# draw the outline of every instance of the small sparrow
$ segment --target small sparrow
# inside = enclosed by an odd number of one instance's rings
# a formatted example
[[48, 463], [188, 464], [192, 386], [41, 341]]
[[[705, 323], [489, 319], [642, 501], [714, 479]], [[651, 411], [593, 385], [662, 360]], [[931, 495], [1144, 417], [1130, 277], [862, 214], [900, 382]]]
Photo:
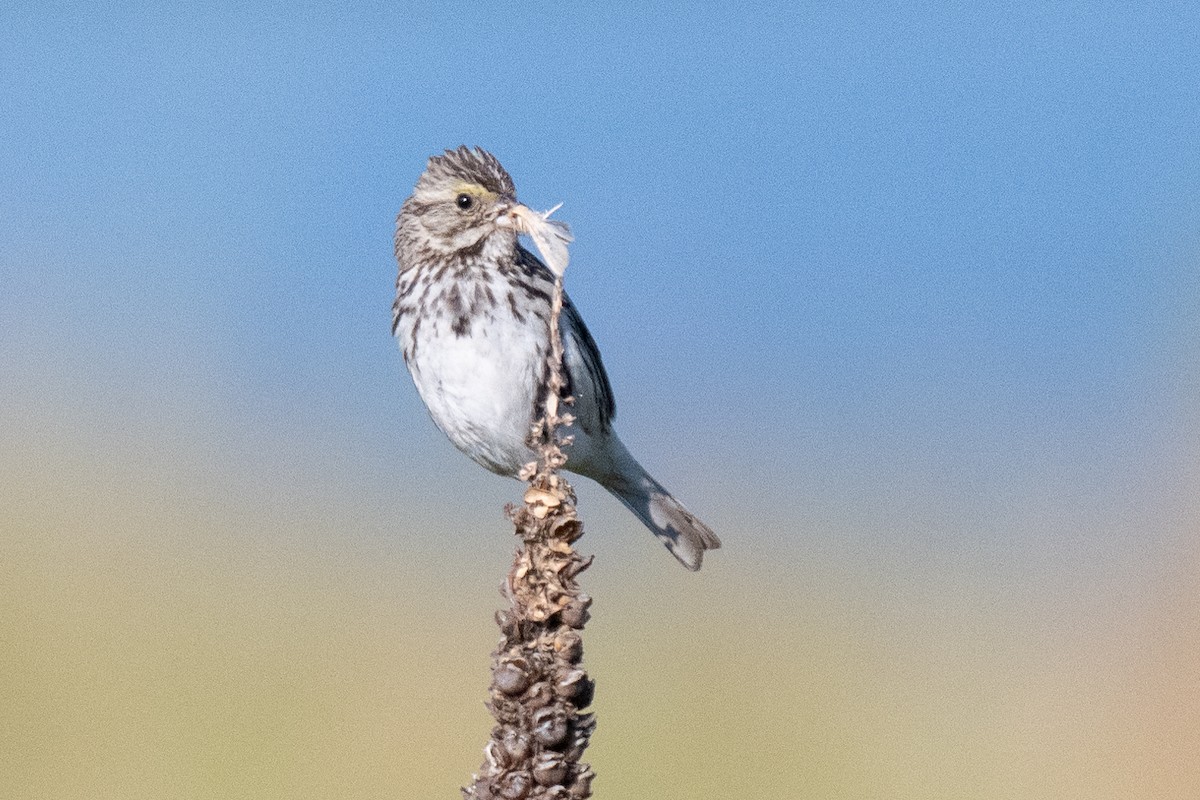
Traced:
[[[512, 178], [491, 153], [463, 146], [431, 159], [397, 218], [395, 252], [399, 268], [392, 326], [414, 383], [434, 421], [458, 449], [492, 472], [514, 477], [537, 456], [527, 441], [534, 422], [542, 416], [545, 403], [553, 273], [518, 241], [522, 221], [535, 213], [517, 202]], [[564, 346], [565, 396], [573, 396], [574, 422], [562, 432], [572, 438], [564, 468], [597, 481], [642, 520], [685, 567], [698, 571], [705, 550], [721, 547], [718, 537], [641, 467], [612, 429], [616, 405], [597, 345], [568, 297], [559, 322]]]

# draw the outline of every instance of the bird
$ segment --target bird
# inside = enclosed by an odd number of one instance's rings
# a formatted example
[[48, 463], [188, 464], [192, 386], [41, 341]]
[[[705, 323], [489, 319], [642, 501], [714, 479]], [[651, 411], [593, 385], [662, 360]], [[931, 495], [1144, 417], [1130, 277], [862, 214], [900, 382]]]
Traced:
[[[534, 213], [517, 201], [513, 179], [495, 156], [482, 148], [461, 146], [431, 157], [397, 216], [394, 245], [398, 269], [391, 327], [416, 388], [436, 426], [465, 454], [491, 472], [515, 478], [536, 455], [528, 439], [533, 423], [542, 416], [547, 395], [550, 315], [555, 276], [547, 266], [519, 242], [520, 220]], [[613, 391], [596, 343], [569, 296], [564, 295], [560, 326], [566, 384], [561, 395], [573, 397], [573, 421], [564, 433], [572, 438], [564, 469], [596, 481], [635, 514], [685, 568], [699, 570], [705, 551], [721, 547], [720, 539], [642, 467], [612, 428], [616, 412]]]

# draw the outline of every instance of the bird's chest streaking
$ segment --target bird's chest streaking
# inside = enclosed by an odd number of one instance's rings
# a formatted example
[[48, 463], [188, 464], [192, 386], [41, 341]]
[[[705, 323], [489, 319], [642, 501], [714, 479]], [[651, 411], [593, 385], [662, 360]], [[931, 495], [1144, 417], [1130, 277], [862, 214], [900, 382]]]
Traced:
[[533, 457], [526, 443], [546, 366], [548, 312], [530, 303], [539, 290], [513, 276], [465, 265], [439, 274], [422, 269], [406, 283], [402, 277], [397, 308], [397, 337], [415, 384], [434, 421], [459, 449], [488, 469], [506, 475], [514, 474]]

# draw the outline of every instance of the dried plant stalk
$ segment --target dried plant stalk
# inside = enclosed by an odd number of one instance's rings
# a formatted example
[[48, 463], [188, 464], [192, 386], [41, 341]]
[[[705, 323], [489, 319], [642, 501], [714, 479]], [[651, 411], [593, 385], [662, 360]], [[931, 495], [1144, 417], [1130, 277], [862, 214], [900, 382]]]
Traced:
[[558, 472], [567, 459], [561, 449], [570, 439], [558, 437], [557, 429], [572, 423], [571, 414], [560, 414], [560, 396], [564, 387], [562, 342], [559, 330], [563, 293], [561, 271], [556, 278], [550, 325], [549, 381], [544, 416], [535, 425], [530, 437], [539, 457], [520, 473], [530, 483], [522, 505], [507, 508], [521, 542], [504, 588], [511, 608], [496, 613], [502, 637], [493, 657], [489, 707], [496, 721], [480, 771], [463, 791], [466, 800], [580, 800], [591, 797], [592, 769], [580, 761], [595, 726], [594, 715], [583, 712], [591, 703], [595, 685], [583, 669], [581, 632], [588, 618], [591, 598], [581, 591], [575, 578], [592, 563], [574, 550], [573, 543], [584, 533], [576, 515], [574, 490]]

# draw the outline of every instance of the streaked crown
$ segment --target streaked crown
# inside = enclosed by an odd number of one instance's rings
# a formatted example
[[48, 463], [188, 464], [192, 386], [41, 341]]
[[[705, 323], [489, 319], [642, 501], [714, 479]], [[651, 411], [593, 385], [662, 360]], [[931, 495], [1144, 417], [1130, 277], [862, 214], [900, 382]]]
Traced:
[[515, 188], [512, 179], [495, 156], [479, 147], [469, 148], [464, 145], [454, 150], [446, 150], [443, 155], [431, 157], [416, 186], [417, 193], [437, 190], [449, 183], [462, 182], [478, 185], [499, 195], [515, 196]]

